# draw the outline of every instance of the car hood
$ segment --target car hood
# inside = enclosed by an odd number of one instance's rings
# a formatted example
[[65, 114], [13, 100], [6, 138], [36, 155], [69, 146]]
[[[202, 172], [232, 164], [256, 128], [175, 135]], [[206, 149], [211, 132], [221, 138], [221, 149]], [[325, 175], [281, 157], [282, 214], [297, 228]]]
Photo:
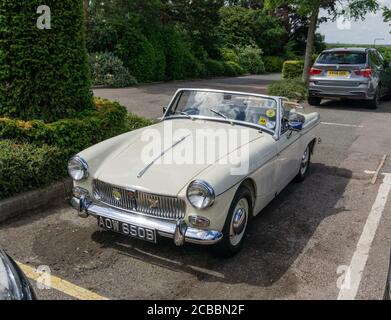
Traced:
[[[258, 132], [258, 130], [237, 125], [233, 126], [227, 123], [200, 120], [178, 119], [164, 121], [139, 131], [130, 139], [119, 144], [114, 152], [103, 161], [94, 173], [94, 177], [104, 182], [123, 187], [127, 187], [142, 191], [167, 195], [177, 195], [183, 188], [203, 171], [213, 165], [218, 165], [218, 160], [258, 139], [262, 139], [263, 135]], [[195, 147], [196, 141], [201, 141], [193, 137], [199, 137], [200, 132], [207, 139], [213, 139], [213, 135], [232, 137], [237, 136], [237, 143], [229, 143], [213, 157], [204, 159], [204, 156], [214, 152], [213, 144], [207, 144], [210, 149]], [[193, 157], [184, 158], [185, 150], [198, 150], [193, 152]], [[172, 161], [179, 157], [181, 161]], [[242, 135], [247, 135], [242, 139]]]

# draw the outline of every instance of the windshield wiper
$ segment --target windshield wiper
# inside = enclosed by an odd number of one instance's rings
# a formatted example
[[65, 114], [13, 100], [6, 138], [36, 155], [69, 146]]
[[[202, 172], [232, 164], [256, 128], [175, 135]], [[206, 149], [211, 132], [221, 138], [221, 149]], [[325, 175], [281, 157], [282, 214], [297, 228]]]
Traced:
[[234, 125], [234, 122], [231, 120], [233, 119], [231, 119], [222, 113], [213, 109], [208, 109], [212, 112], [221, 117], [230, 122], [231, 125]]

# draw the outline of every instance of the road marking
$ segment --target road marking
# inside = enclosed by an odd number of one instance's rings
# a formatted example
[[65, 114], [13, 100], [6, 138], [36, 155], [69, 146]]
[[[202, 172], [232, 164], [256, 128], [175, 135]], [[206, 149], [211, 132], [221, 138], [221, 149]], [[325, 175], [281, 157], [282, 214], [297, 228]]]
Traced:
[[[76, 298], [80, 300], [108, 300], [108, 298], [99, 295], [91, 291], [78, 286], [55, 276], [50, 275], [51, 287], [52, 288], [64, 293], [72, 297]], [[18, 265], [28, 278], [44, 285], [43, 278], [43, 274], [35, 269], [27, 265], [17, 262]]]
[[349, 267], [350, 285], [341, 289], [338, 296], [338, 300], [354, 300], [357, 294], [364, 270], [375, 235], [383, 213], [391, 188], [391, 173], [384, 173], [384, 178], [382, 183], [379, 188], [377, 195], [366, 222]]
[[321, 124], [326, 125], [335, 126], [350, 127], [359, 128], [363, 128], [365, 127], [361, 125], [345, 124], [337, 123], [325, 122], [321, 122]]

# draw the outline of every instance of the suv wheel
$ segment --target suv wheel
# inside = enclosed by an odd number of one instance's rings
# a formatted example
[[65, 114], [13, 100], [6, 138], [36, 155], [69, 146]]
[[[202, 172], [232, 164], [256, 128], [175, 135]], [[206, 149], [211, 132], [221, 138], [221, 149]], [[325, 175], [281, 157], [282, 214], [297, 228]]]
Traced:
[[308, 99], [308, 104], [312, 106], [318, 106], [322, 103], [321, 102], [322, 99], [318, 97], [309, 96]]
[[369, 101], [368, 107], [371, 109], [377, 109], [379, 107], [380, 103], [380, 92], [379, 88], [377, 88], [373, 99]]

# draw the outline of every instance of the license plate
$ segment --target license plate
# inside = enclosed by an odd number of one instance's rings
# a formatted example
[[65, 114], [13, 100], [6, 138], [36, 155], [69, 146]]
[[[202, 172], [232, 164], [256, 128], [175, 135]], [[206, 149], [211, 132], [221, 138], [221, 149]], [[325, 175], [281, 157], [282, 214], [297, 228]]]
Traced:
[[328, 71], [327, 76], [330, 77], [346, 77], [350, 75], [351, 74], [347, 71]]
[[106, 230], [113, 231], [124, 235], [143, 240], [151, 242], [156, 243], [156, 231], [152, 229], [147, 228], [126, 223], [108, 218], [99, 216], [97, 218], [98, 222], [98, 226]]

